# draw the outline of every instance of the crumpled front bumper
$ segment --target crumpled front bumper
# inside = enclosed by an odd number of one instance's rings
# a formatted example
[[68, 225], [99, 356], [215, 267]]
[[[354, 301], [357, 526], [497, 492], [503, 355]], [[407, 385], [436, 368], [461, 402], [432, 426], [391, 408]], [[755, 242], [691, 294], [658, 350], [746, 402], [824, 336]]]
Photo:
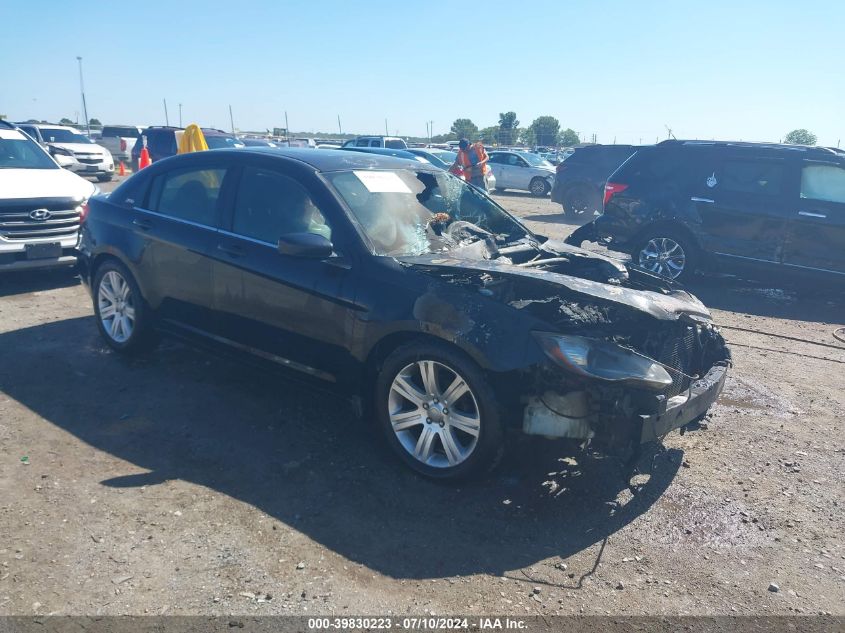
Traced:
[[670, 432], [680, 428], [702, 417], [718, 398], [723, 389], [727, 374], [728, 367], [724, 365], [714, 365], [705, 376], [692, 382], [689, 390], [680, 396], [665, 401], [657, 413], [638, 416], [642, 422], [641, 443], [658, 441]]

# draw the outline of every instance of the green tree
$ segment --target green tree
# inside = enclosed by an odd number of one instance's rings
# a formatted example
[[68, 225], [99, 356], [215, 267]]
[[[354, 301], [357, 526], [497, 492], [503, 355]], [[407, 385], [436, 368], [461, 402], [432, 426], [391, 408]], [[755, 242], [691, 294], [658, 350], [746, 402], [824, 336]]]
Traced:
[[499, 118], [499, 143], [506, 145], [510, 145], [515, 142], [517, 135], [517, 129], [519, 125], [519, 121], [515, 112], [509, 111], [510, 112], [500, 113]]
[[545, 115], [537, 118], [532, 122], [529, 128], [533, 133], [536, 145], [552, 146], [556, 146], [559, 140], [560, 124], [558, 120], [552, 116]]
[[570, 128], [568, 128], [562, 132], [561, 132], [559, 140], [560, 145], [566, 147], [571, 147], [580, 143], [581, 142], [578, 135], [575, 131]]
[[460, 118], [455, 120], [451, 127], [451, 132], [459, 139], [465, 138], [471, 141], [477, 140], [478, 134], [478, 128], [470, 119], [464, 118]]
[[536, 136], [533, 129], [530, 127], [525, 128], [517, 128], [516, 133], [517, 131], [516, 137], [518, 142], [522, 144], [527, 146], [532, 147], [536, 144]]
[[817, 141], [817, 136], [811, 132], [805, 129], [795, 129], [787, 134], [784, 140], [784, 143], [804, 145], [815, 145]]
[[499, 133], [499, 126], [489, 126], [481, 129], [479, 134], [480, 138], [485, 145], [498, 145]]
[[73, 125], [75, 121], [73, 121], [68, 118], [64, 117], [60, 119], [59, 123], [62, 125]]
[[100, 126], [102, 125], [98, 118], [92, 118], [89, 120], [89, 124], [93, 126]]
[[455, 140], [459, 140], [454, 133], [450, 132], [449, 133], [436, 135], [431, 138], [432, 143], [444, 143], [448, 141]]

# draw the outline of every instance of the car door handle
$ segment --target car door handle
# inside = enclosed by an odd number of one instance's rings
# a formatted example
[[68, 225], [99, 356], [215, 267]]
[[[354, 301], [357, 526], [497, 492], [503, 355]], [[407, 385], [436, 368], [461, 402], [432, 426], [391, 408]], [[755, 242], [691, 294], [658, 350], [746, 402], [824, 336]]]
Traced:
[[232, 258], [237, 258], [242, 257], [246, 254], [242, 247], [222, 244], [217, 244], [217, 250], [227, 255]]
[[821, 213], [805, 211], [799, 211], [798, 214], [800, 216], [809, 217], [813, 218], [826, 219], [828, 215]]
[[132, 224], [137, 227], [145, 231], [150, 230], [153, 225], [149, 220], [139, 219], [135, 218], [137, 219], [133, 219]]
[[711, 204], [713, 204], [716, 202], [712, 199], [699, 197], [691, 197], [691, 201], [696, 202]]

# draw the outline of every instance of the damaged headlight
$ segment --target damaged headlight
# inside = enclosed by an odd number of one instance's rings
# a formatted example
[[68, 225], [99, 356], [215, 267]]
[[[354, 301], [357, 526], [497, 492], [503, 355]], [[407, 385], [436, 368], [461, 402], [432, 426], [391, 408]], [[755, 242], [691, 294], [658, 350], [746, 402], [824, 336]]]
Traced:
[[661, 390], [672, 384], [672, 378], [662, 365], [631, 350], [609, 342], [577, 336], [540, 332], [532, 332], [548, 357], [561, 367], [578, 375], [607, 381], [633, 383], [639, 386], [657, 390]]

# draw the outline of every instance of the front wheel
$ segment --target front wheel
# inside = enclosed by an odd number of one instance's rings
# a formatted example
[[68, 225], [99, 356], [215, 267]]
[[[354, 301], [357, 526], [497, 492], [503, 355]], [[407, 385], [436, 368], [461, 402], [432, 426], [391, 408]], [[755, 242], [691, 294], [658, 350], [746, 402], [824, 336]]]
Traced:
[[144, 350], [152, 340], [150, 316], [137, 284], [128, 269], [117, 261], [111, 260], [104, 263], [97, 269], [92, 290], [96, 323], [101, 334], [109, 346], [120, 353], [135, 353]]
[[503, 451], [503, 432], [495, 396], [479, 367], [459, 352], [444, 345], [426, 342], [407, 345], [396, 350], [387, 359], [378, 375], [375, 392], [377, 417], [389, 444], [398, 457], [418, 473], [433, 479], [444, 480], [464, 479], [490, 470], [496, 465]]
[[695, 246], [684, 236], [670, 229], [663, 229], [655, 228], [639, 241], [638, 246], [632, 251], [632, 257], [642, 268], [676, 281], [686, 281], [695, 273], [696, 257]]
[[529, 185], [529, 190], [531, 194], [537, 197], [544, 197], [549, 193], [550, 189], [549, 183], [543, 178], [535, 177], [537, 178], [532, 179]]

